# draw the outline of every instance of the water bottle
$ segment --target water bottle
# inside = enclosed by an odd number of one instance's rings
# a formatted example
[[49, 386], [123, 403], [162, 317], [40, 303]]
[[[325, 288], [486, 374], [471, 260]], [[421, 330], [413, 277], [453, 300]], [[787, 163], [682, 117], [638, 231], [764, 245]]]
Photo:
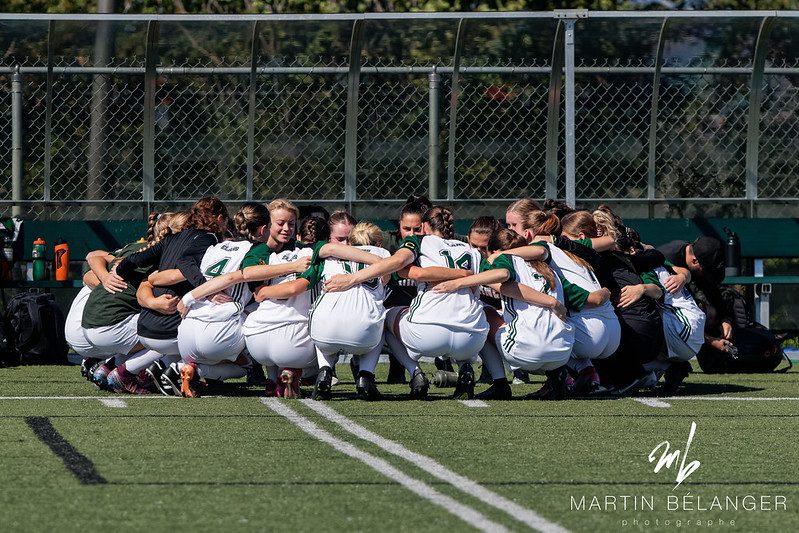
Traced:
[[38, 281], [46, 279], [45, 241], [40, 237], [33, 243], [32, 254], [33, 261], [32, 272], [32, 277], [33, 281]]
[[739, 238], [736, 233], [725, 227], [724, 230], [727, 234], [728, 237], [725, 248], [725, 277], [730, 276], [739, 276], [741, 269], [741, 251]]
[[55, 279], [58, 281], [65, 281], [69, 279], [69, 247], [67, 242], [62, 239], [59, 239], [56, 244], [54, 249], [55, 275]]
[[451, 372], [443, 370], [438, 370], [433, 376], [431, 383], [438, 388], [451, 388], [457, 386], [458, 376], [458, 372]]

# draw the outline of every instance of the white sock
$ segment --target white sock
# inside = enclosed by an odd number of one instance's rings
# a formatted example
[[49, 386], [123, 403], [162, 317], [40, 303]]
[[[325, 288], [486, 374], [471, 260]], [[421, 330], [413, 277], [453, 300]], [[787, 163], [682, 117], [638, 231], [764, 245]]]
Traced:
[[480, 357], [482, 358], [483, 364], [489, 372], [493, 380], [501, 379], [506, 377], [505, 370], [502, 357], [497, 349], [490, 341], [486, 341], [480, 353]]
[[243, 367], [230, 362], [223, 362], [218, 364], [212, 365], [197, 363], [198, 374], [203, 378], [217, 380], [222, 380], [240, 378], [246, 375], [246, 369]]
[[374, 374], [383, 346], [382, 340], [378, 345], [367, 353], [359, 356], [358, 363], [358, 370], [368, 372]]
[[317, 362], [320, 369], [325, 366], [333, 368], [338, 361], [338, 353], [325, 354], [318, 348], [316, 348], [317, 358]]
[[413, 376], [415, 372], [419, 369], [418, 363], [412, 359], [409, 355], [406, 347], [390, 330], [385, 333], [386, 342], [391, 349], [394, 356], [406, 369]]
[[162, 358], [162, 354], [153, 350], [143, 349], [131, 355], [125, 362], [125, 367], [127, 371], [133, 374], [137, 374], [154, 362]]

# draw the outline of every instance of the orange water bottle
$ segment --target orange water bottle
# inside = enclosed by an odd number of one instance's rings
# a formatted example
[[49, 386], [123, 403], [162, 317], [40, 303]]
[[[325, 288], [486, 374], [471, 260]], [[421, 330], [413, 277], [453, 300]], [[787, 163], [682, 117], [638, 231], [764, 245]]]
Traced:
[[55, 271], [55, 279], [58, 281], [65, 281], [69, 279], [69, 247], [67, 242], [60, 238], [56, 243], [54, 251]]

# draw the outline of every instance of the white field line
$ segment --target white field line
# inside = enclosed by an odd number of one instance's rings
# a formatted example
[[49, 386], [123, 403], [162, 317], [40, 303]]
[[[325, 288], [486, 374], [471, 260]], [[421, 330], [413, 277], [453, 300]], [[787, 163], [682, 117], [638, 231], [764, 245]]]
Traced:
[[671, 404], [652, 398], [631, 398], [635, 401], [648, 406], [658, 408], [670, 408]]
[[[111, 399], [97, 396], [0, 396], [0, 401], [9, 400], [87, 400], [96, 401], [98, 400]], [[154, 394], [152, 395], [134, 395], [126, 396], [125, 399], [172, 399], [177, 398]]]
[[458, 400], [459, 402], [468, 407], [473, 408], [488, 408], [489, 404], [481, 400], [476, 400]]
[[465, 477], [454, 472], [429, 457], [416, 453], [393, 441], [384, 438], [359, 425], [330, 408], [317, 401], [309, 400], [300, 400], [308, 407], [329, 420], [337, 424], [346, 431], [377, 446], [382, 449], [411, 463], [439, 479], [448, 483], [459, 490], [487, 504], [504, 512], [513, 518], [536, 530], [546, 533], [565, 533], [569, 531], [556, 523], [550, 522], [533, 511], [521, 506]]
[[703, 401], [799, 401], [799, 397], [719, 397], [708, 397], [686, 396], [679, 396], [675, 397], [664, 397], [659, 399], [663, 400], [676, 401], [680, 400]]
[[126, 408], [127, 406], [124, 400], [119, 399], [107, 398], [103, 398], [99, 400], [105, 407], [114, 408]]
[[329, 445], [343, 454], [360, 461], [379, 473], [396, 482], [412, 492], [449, 512], [469, 525], [482, 531], [489, 532], [509, 532], [504, 526], [491, 520], [484, 515], [457, 501], [450, 497], [439, 492], [429, 485], [402, 472], [384, 460], [360, 449], [348, 442], [339, 439], [285, 405], [278, 398], [262, 398], [261, 400], [267, 407], [288, 420], [310, 436]]

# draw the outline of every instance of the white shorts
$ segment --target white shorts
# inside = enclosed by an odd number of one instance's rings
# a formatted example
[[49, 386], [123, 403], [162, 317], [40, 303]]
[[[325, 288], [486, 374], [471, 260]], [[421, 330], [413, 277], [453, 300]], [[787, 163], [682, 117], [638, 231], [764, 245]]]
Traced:
[[531, 372], [543, 372], [555, 369], [566, 364], [571, 354], [573, 342], [573, 333], [569, 331], [549, 339], [545, 342], [527, 342], [514, 336], [513, 342], [509, 342], [509, 325], [503, 325], [496, 333], [495, 338], [496, 346], [512, 370], [522, 369]]
[[245, 336], [246, 346], [252, 358], [266, 366], [276, 366], [280, 368], [305, 368], [316, 364], [316, 353], [314, 344], [309, 335], [307, 323], [293, 323], [277, 329]]
[[578, 359], [604, 359], [615, 353], [620, 343], [621, 337], [621, 329], [619, 321], [614, 314], [613, 319], [577, 313], [568, 319], [574, 330], [574, 342], [572, 355]]
[[685, 318], [685, 315], [678, 317], [675, 313], [665, 309], [662, 314], [664, 334], [667, 348], [667, 358], [671, 361], [687, 361], [695, 357], [704, 343], [704, 322], [697, 320], [691, 321]]
[[128, 354], [139, 342], [139, 336], [137, 330], [137, 325], [139, 314], [135, 314], [114, 325], [95, 328], [84, 329], [87, 340], [90, 342], [98, 349], [109, 355], [118, 353], [123, 354]]
[[477, 355], [485, 343], [488, 332], [488, 325], [486, 321], [485, 328], [470, 331], [464, 330], [454, 330], [442, 325], [411, 323], [407, 320], [407, 314], [399, 321], [399, 331], [403, 344], [408, 348], [408, 355], [417, 362], [421, 356], [433, 357], [442, 356], [449, 356], [458, 361], [468, 361]]
[[84, 358], [94, 358], [98, 359], [106, 357], [107, 353], [98, 349], [86, 339], [85, 331], [82, 327], [82, 318], [86, 302], [92, 291], [89, 287], [83, 287], [78, 293], [73, 301], [65, 321], [65, 337], [67, 342], [75, 352]]
[[201, 363], [214, 365], [224, 361], [235, 361], [241, 353], [245, 347], [245, 341], [241, 329], [244, 319], [241, 315], [236, 315], [229, 320], [214, 322], [208, 322], [188, 317], [183, 320], [178, 328], [178, 343], [181, 357], [184, 361]]
[[344, 325], [318, 319], [312, 321], [310, 328], [310, 336], [317, 348], [325, 354], [331, 354], [340, 351], [356, 355], [362, 355], [368, 353], [378, 345], [383, 343], [384, 322], [368, 324], [358, 324], [348, 323]]
[[156, 351], [164, 356], [176, 356], [180, 354], [177, 338], [169, 339], [155, 339], [143, 337], [139, 337], [139, 340], [145, 348]]

